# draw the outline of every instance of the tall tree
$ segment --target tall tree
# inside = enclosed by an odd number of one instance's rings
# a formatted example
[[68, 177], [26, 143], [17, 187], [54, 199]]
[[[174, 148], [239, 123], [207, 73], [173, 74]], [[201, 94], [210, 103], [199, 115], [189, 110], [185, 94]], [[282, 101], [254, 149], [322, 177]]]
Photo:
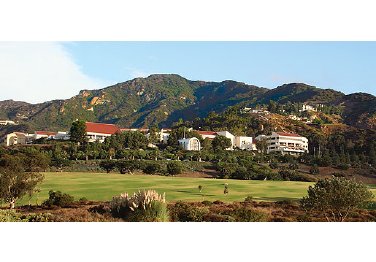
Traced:
[[34, 192], [36, 187], [43, 179], [43, 175], [37, 172], [27, 172], [27, 167], [25, 167], [24, 162], [21, 157], [17, 156], [5, 155], [0, 158], [0, 199], [8, 203], [9, 203], [11, 209], [14, 209], [16, 201], [26, 195], [31, 196]]
[[83, 143], [87, 142], [86, 129], [86, 125], [85, 121], [78, 120], [74, 122], [73, 122], [71, 127], [70, 130], [70, 140], [79, 144], [83, 144]]
[[215, 137], [212, 142], [212, 146], [214, 149], [215, 150], [223, 150], [227, 148], [231, 147], [232, 144], [231, 139], [228, 138], [224, 136], [219, 135]]

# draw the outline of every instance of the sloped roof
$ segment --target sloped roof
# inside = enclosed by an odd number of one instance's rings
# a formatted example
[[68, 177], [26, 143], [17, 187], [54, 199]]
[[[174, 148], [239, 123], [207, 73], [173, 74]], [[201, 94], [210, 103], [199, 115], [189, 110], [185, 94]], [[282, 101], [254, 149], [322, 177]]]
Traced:
[[197, 133], [199, 133], [201, 135], [217, 135], [217, 133], [213, 131], [197, 131]]
[[104, 134], [108, 134], [111, 135], [120, 132], [120, 128], [115, 125], [111, 124], [95, 123], [91, 122], [86, 122], [86, 130], [87, 132]]
[[35, 131], [35, 134], [40, 135], [42, 135], [53, 136], [57, 134], [57, 132], [45, 131]]
[[278, 132], [276, 133], [281, 136], [296, 137], [302, 137], [300, 135], [292, 133]]

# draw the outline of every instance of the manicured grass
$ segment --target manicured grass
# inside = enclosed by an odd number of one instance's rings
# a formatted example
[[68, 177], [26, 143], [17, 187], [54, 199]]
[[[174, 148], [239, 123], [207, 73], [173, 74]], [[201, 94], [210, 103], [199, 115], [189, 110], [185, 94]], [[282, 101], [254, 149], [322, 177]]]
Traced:
[[[252, 195], [255, 200], [266, 201], [274, 201], [286, 199], [294, 200], [303, 197], [306, 193], [309, 185], [314, 183], [286, 181], [253, 181], [216, 179], [171, 177], [144, 175], [129, 175], [97, 173], [45, 173], [45, 179], [40, 186], [41, 192], [33, 197], [30, 204], [40, 203], [47, 198], [49, 190], [58, 190], [73, 195], [77, 201], [80, 197], [85, 197], [89, 200], [108, 201], [114, 196], [124, 192], [132, 193], [141, 189], [154, 189], [160, 193], [166, 193], [166, 197], [167, 201], [173, 201], [182, 200], [187, 201], [220, 200], [226, 202], [239, 201], [243, 201], [246, 196]], [[224, 196], [223, 192], [225, 183], [228, 183], [229, 189], [229, 194]], [[17, 204], [24, 204], [28, 203], [28, 199], [25, 198]], [[203, 188], [202, 193], [197, 189], [200, 184]]]

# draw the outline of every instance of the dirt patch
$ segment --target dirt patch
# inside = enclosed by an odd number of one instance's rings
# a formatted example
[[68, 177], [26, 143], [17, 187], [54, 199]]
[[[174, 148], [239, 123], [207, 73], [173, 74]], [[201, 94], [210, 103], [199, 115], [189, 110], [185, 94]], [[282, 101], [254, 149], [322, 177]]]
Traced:
[[181, 174], [177, 175], [177, 177], [184, 177], [201, 178], [213, 178], [217, 177], [217, 176], [219, 172], [215, 170], [211, 169], [204, 169], [201, 171], [194, 171], [184, 172]]
[[[332, 176], [334, 173], [343, 175], [345, 178], [350, 179], [354, 179], [359, 182], [362, 182], [366, 184], [376, 184], [376, 174], [374, 171], [354, 168], [350, 168], [347, 170], [342, 170], [337, 168], [329, 167], [319, 167], [320, 173], [316, 175], [312, 175], [315, 177], [321, 179], [333, 177]], [[300, 164], [299, 169], [300, 172], [308, 174], [311, 167], [306, 165], [301, 165]]]

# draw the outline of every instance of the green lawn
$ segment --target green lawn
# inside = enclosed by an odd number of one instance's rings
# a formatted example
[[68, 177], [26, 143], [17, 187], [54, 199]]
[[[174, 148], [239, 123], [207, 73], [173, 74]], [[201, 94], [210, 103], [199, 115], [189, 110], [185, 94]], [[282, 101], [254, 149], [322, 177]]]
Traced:
[[[252, 195], [255, 200], [275, 201], [285, 199], [298, 199], [305, 195], [308, 187], [313, 183], [286, 181], [255, 181], [211, 179], [199, 178], [186, 178], [143, 175], [128, 175], [97, 173], [45, 173], [45, 179], [40, 186], [41, 192], [33, 197], [30, 204], [40, 203], [48, 197], [48, 190], [58, 190], [73, 195], [77, 201], [80, 197], [85, 197], [89, 200], [111, 200], [113, 196], [125, 192], [132, 193], [141, 189], [154, 189], [161, 193], [165, 192], [168, 201], [184, 200], [187, 201], [218, 200], [231, 202], [232, 201], [242, 201], [248, 195]], [[229, 184], [229, 194], [224, 196], [223, 192], [225, 182]], [[199, 184], [203, 186], [203, 190], [201, 194], [198, 189]], [[27, 203], [28, 199], [24, 198], [19, 204]], [[375, 194], [376, 189], [373, 189]]]

